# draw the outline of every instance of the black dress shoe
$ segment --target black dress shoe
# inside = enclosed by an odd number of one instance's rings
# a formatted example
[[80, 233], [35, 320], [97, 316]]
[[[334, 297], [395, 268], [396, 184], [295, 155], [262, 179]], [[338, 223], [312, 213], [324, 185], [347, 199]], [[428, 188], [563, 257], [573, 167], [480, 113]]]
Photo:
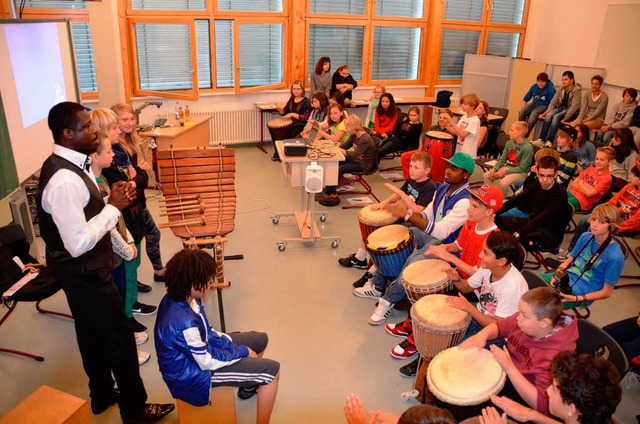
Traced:
[[175, 405], [171, 404], [145, 404], [144, 410], [135, 416], [122, 416], [123, 424], [128, 424], [147, 423], [156, 422], [170, 413], [175, 409]]
[[114, 390], [111, 394], [107, 396], [103, 399], [91, 399], [91, 409], [93, 414], [97, 415], [102, 413], [108, 409], [111, 406], [117, 403], [119, 392], [118, 390]]
[[154, 278], [153, 276], [154, 282], [164, 282], [164, 275], [160, 275], [154, 272]]
[[147, 293], [151, 291], [152, 289], [153, 288], [149, 285], [142, 283], [138, 281], [137, 284], [137, 288], [138, 292], [143, 293]]
[[140, 323], [133, 317], [132, 316], [129, 320], [132, 326], [133, 330], [133, 331], [138, 333], [147, 331], [147, 327]]

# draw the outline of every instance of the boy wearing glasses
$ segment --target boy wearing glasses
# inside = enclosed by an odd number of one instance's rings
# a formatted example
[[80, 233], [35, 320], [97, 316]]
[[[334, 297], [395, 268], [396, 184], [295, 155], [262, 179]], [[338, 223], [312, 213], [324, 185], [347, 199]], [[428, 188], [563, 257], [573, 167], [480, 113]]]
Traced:
[[[510, 231], [519, 236], [521, 244], [528, 250], [539, 250], [558, 246], [562, 241], [564, 230], [572, 215], [572, 210], [567, 200], [566, 191], [556, 180], [558, 165], [557, 159], [552, 156], [541, 157], [537, 164], [536, 179], [533, 183], [524, 186], [523, 190], [504, 204], [498, 212], [495, 221], [496, 225], [502, 230]], [[529, 214], [527, 218], [500, 215], [516, 207], [522, 211]]]

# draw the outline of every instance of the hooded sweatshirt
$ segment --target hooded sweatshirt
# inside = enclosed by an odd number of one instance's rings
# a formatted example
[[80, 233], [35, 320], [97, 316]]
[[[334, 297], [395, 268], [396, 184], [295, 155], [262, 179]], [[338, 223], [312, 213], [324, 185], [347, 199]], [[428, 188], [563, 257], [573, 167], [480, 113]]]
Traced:
[[[581, 93], [582, 87], [579, 83], [575, 83], [573, 87], [569, 93], [568, 104], [568, 109], [564, 119], [567, 120], [575, 118], [579, 112], [581, 107], [582, 97]], [[547, 109], [548, 111], [558, 108], [562, 102], [565, 91], [563, 87], [562, 89], [557, 90]]]
[[514, 364], [527, 380], [535, 386], [538, 394], [536, 408], [541, 413], [548, 414], [548, 397], [545, 390], [552, 384], [552, 376], [550, 366], [552, 359], [560, 352], [568, 350], [573, 352], [576, 348], [576, 343], [578, 336], [577, 319], [570, 315], [563, 313], [551, 332], [548, 336], [537, 340], [523, 332], [517, 324], [518, 313], [497, 322], [499, 338], [506, 338], [509, 352]]
[[631, 102], [630, 104], [626, 104], [622, 101], [615, 104], [609, 112], [606, 117], [604, 123], [606, 125], [610, 125], [614, 129], [625, 128], [630, 126], [634, 110], [635, 110], [637, 105], [635, 101]]
[[533, 84], [525, 95], [523, 101], [527, 102], [533, 98], [533, 103], [536, 105], [541, 105], [548, 106], [555, 94], [556, 90], [551, 80], [548, 80], [544, 88], [540, 89], [537, 83]]

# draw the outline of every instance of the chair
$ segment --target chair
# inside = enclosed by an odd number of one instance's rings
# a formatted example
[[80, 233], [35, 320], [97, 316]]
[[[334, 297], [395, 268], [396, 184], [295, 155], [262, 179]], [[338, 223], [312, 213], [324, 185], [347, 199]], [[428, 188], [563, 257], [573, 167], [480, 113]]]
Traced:
[[[581, 320], [587, 320], [590, 316], [590, 310], [584, 302], [572, 303], [563, 303], [563, 310], [572, 310], [575, 315]], [[549, 287], [549, 285], [539, 276], [530, 271], [525, 269], [521, 272], [527, 283], [529, 290], [540, 287]], [[584, 309], [584, 312], [581, 312], [580, 309]]]
[[517, 260], [514, 264], [514, 265], [518, 270], [522, 272], [526, 263], [527, 253], [526, 249], [524, 247], [521, 243], [518, 243], [518, 256]]
[[[402, 125], [405, 121], [408, 122], [408, 114], [399, 110], [397, 119], [396, 124], [392, 133], [396, 134], [399, 132]], [[418, 146], [409, 146], [406, 150], [394, 152], [387, 155], [380, 159], [391, 160], [399, 156], [406, 151], [416, 150]], [[395, 166], [385, 169], [381, 169], [381, 171], [397, 170], [401, 170], [403, 168], [400, 166]]]
[[[23, 229], [17, 224], [13, 223], [0, 228], [0, 293], [4, 293], [23, 277], [23, 273], [20, 268], [13, 260], [16, 255], [24, 264], [36, 264], [37, 262], [29, 253], [29, 247]], [[5, 322], [15, 309], [19, 302], [36, 302], [35, 307], [38, 312], [72, 319], [71, 315], [44, 309], [40, 306], [42, 301], [57, 293], [60, 289], [51, 272], [45, 267], [39, 267], [39, 275], [12, 295], [2, 298], [2, 303], [9, 309], [0, 319], [0, 326]], [[0, 347], [0, 352], [9, 353], [28, 357], [40, 362], [44, 361], [43, 357], [29, 353]]]
[[[626, 254], [625, 258], [630, 255], [636, 264], [637, 268], [635, 269], [640, 269], [640, 259], [633, 249], [629, 244], [627, 238], [632, 238], [637, 239], [640, 237], [640, 233], [622, 233], [617, 235], [616, 239], [617, 239], [621, 247]], [[615, 284], [614, 289], [629, 287], [636, 287], [640, 286], [640, 283], [632, 283], [628, 284]], [[640, 280], [640, 271], [638, 271], [638, 274], [634, 275], [629, 274], [627, 275], [621, 275], [620, 278], [625, 278], [629, 279]]]
[[[561, 239], [558, 244], [547, 248], [529, 252], [535, 260], [526, 262], [531, 265], [525, 267], [525, 269], [536, 270], [544, 268], [546, 272], [550, 271], [549, 266], [545, 263], [543, 253], [557, 253], [562, 243]], [[566, 204], [571, 208], [571, 212], [568, 216], [566, 227], [570, 228], [572, 220], [573, 215], [575, 212], [574, 206], [569, 203]]]
[[[338, 194], [364, 194], [373, 196], [376, 201], [380, 202], [379, 198], [374, 194], [371, 186], [364, 178], [364, 176], [372, 175], [378, 171], [379, 164], [377, 159], [377, 155], [374, 155], [374, 165], [372, 169], [367, 172], [350, 172], [355, 178], [355, 182], [358, 182], [365, 190], [351, 191], [343, 192]], [[376, 136], [371, 136], [373, 141], [376, 153], [381, 143], [381, 139]], [[364, 207], [361, 205], [343, 205], [341, 209], [351, 209]]]
[[509, 114], [509, 109], [505, 108], [495, 107], [490, 107], [490, 110], [487, 112], [494, 115], [500, 116], [502, 119], [491, 122], [502, 132], [502, 125], [507, 118]]
[[602, 329], [596, 325], [586, 320], [581, 319], [577, 321], [578, 327], [578, 336], [576, 350], [579, 353], [590, 354], [610, 361], [617, 369], [622, 378], [629, 368], [629, 363], [623, 350], [617, 342], [608, 334]]

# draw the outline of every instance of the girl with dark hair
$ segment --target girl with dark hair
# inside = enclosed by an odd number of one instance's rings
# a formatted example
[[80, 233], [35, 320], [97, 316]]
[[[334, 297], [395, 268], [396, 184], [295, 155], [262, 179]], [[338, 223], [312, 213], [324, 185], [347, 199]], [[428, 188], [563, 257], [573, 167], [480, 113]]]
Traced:
[[312, 97], [311, 102], [312, 110], [309, 118], [306, 125], [301, 133], [301, 136], [306, 137], [309, 133], [314, 125], [315, 124], [317, 128], [325, 119], [327, 115], [329, 105], [329, 101], [326, 95], [322, 92], [316, 92]]
[[391, 93], [385, 93], [380, 96], [380, 102], [376, 110], [374, 117], [375, 121], [374, 130], [372, 131], [372, 135], [377, 135], [383, 139], [393, 136], [393, 132], [398, 116], [398, 110], [395, 104], [395, 101]]
[[334, 92], [338, 92], [343, 95], [345, 99], [352, 100], [352, 92], [357, 86], [357, 82], [350, 73], [350, 69], [347, 64], [343, 64], [337, 68], [332, 77], [332, 83], [330, 93], [333, 97]]
[[331, 60], [329, 57], [323, 56], [316, 63], [315, 68], [310, 77], [310, 93], [313, 97], [314, 93], [320, 92], [324, 93], [329, 98], [332, 80], [330, 72], [331, 66]]
[[422, 131], [423, 125], [420, 121], [420, 109], [416, 106], [411, 106], [407, 115], [403, 115], [402, 120], [397, 122], [393, 136], [389, 137], [383, 141], [377, 152], [378, 162], [384, 156], [392, 153], [416, 149], [419, 145], [419, 138]]
[[608, 95], [601, 90], [601, 86], [603, 82], [602, 76], [598, 75], [594, 75], [591, 80], [591, 91], [584, 93], [579, 114], [577, 118], [570, 124], [576, 126], [579, 124], [584, 124], [591, 129], [599, 129], [603, 125], [608, 103]]
[[580, 155], [578, 162], [578, 173], [582, 172], [586, 168], [590, 166], [595, 160], [596, 149], [594, 144], [589, 139], [589, 135], [590, 131], [588, 126], [584, 124], [578, 124], [575, 128], [577, 133], [575, 143], [575, 148], [579, 151]]
[[611, 145], [615, 151], [615, 158], [610, 164], [609, 169], [612, 175], [617, 178], [616, 187], [619, 188], [627, 184], [630, 179], [631, 169], [635, 166], [638, 155], [638, 150], [633, 138], [633, 134], [629, 128], [620, 128], [615, 130]]

